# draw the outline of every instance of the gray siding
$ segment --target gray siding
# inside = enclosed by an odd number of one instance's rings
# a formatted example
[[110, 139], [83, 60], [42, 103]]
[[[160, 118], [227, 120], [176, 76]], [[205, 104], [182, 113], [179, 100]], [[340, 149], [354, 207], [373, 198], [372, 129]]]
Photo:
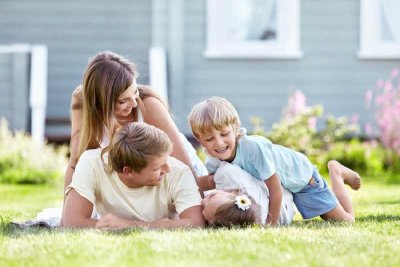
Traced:
[[206, 40], [206, 1], [198, 1], [190, 0], [185, 2], [184, 19], [184, 82], [185, 90], [182, 98], [172, 98], [170, 104], [174, 107], [184, 103], [182, 114], [177, 115], [182, 118], [178, 126], [188, 133], [189, 131], [184, 118], [190, 111], [192, 105], [212, 95], [217, 95], [226, 97], [237, 107], [244, 125], [250, 129], [249, 117], [254, 115], [261, 116], [264, 120], [266, 128], [279, 119], [283, 108], [286, 104], [288, 95], [294, 88], [302, 90], [306, 95], [308, 105], [323, 104], [326, 114], [333, 114], [337, 116], [350, 116], [354, 114], [360, 114], [362, 119], [365, 112], [364, 101], [364, 92], [375, 85], [377, 79], [386, 77], [391, 69], [399, 64], [399, 60], [373, 61], [362, 60], [356, 57], [359, 43], [359, 0], [345, 0], [331, 1], [305, 0], [301, 1], [301, 48], [304, 53], [304, 58], [297, 60], [230, 60], [208, 59], [203, 56]]
[[0, 54], [0, 118], [4, 118], [9, 119], [11, 109], [10, 105], [12, 81], [12, 59], [11, 54]]
[[[103, 50], [110, 50], [122, 54], [137, 63], [141, 74], [139, 83], [148, 83], [148, 64], [147, 53], [151, 43], [151, 1], [133, 0], [118, 0], [114, 1], [102, 0], [73, 0], [65, 1], [43, 0], [1, 0], [0, 5], [0, 44], [22, 43], [37, 44], [46, 44], [48, 48], [48, 95], [47, 118], [69, 118], [70, 93], [81, 81], [83, 72], [90, 57]], [[47, 125], [46, 131], [47, 136], [60, 135], [69, 135], [69, 126], [53, 126]], [[0, 64], [0, 76], [3, 75], [5, 65]], [[2, 80], [1, 84], [7, 82]]]
[[29, 127], [29, 109], [28, 104], [29, 98], [29, 72], [30, 56], [28, 52], [16, 52], [14, 53], [0, 53], [0, 119], [6, 119], [11, 130], [26, 131]]

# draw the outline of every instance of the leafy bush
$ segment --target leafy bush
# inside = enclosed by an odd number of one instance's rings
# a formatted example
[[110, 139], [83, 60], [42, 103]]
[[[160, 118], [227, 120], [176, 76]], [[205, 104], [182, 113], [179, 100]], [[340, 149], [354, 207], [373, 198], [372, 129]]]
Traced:
[[375, 176], [382, 175], [384, 171], [391, 171], [395, 166], [399, 165], [400, 170], [400, 162], [396, 165], [394, 163], [399, 162], [397, 157], [390, 153], [378, 142], [374, 141], [361, 141], [356, 137], [359, 130], [356, 116], [350, 120], [344, 117], [337, 118], [333, 116], [328, 116], [325, 121], [324, 127], [317, 131], [316, 126], [317, 119], [323, 116], [323, 106], [306, 106], [305, 96], [300, 91], [296, 91], [289, 99], [288, 107], [286, 108], [282, 118], [279, 122], [272, 125], [271, 131], [265, 132], [262, 126], [262, 120], [259, 118], [251, 118], [251, 122], [254, 127], [254, 133], [264, 135], [274, 143], [282, 145], [304, 153], [307, 155], [313, 164], [317, 165], [322, 172], [327, 172], [327, 162], [330, 160], [337, 160], [346, 166], [363, 174]]
[[336, 160], [346, 166], [363, 174], [370, 176], [375, 176], [380, 175], [384, 172], [385, 152], [384, 148], [378, 142], [362, 142], [357, 139], [353, 139], [346, 142], [338, 142], [331, 145], [328, 150], [323, 150], [316, 163], [320, 170], [327, 172], [327, 162], [332, 159]]
[[272, 125], [270, 132], [265, 132], [262, 125], [263, 123], [262, 119], [255, 117], [249, 119], [254, 127], [253, 133], [263, 135], [270, 139], [274, 143], [279, 144], [304, 153], [308, 155], [319, 154], [321, 149], [327, 149], [329, 145], [339, 141], [345, 140], [355, 135], [358, 131], [358, 125], [354, 122], [350, 123], [348, 119], [344, 117], [336, 118], [331, 115], [326, 118], [325, 127], [317, 131], [316, 125], [318, 118], [322, 117], [324, 108], [320, 105], [312, 106], [306, 106], [305, 97], [301, 91], [297, 91], [289, 97], [288, 106], [285, 110], [282, 118], [279, 122]]
[[13, 134], [9, 131], [6, 120], [2, 120], [0, 123], [0, 183], [25, 184], [37, 184], [52, 183], [61, 178], [66, 165], [66, 149], [62, 148], [56, 149], [49, 145], [38, 146], [30, 137], [20, 132]]

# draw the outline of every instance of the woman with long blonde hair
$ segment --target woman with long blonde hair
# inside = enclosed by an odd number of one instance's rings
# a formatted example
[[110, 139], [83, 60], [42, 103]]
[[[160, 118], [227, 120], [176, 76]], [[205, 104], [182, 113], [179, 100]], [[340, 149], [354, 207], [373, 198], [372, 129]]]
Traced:
[[201, 161], [196, 155], [195, 151], [188, 141], [179, 131], [171, 117], [166, 104], [161, 100], [159, 96], [148, 87], [136, 84], [137, 73], [135, 65], [118, 54], [110, 52], [101, 52], [90, 61], [83, 77], [83, 84], [77, 87], [72, 94], [71, 109], [71, 124], [70, 161], [65, 176], [65, 186], [70, 185], [75, 166], [80, 156], [85, 150], [108, 146], [108, 142], [119, 127], [130, 122], [143, 121], [160, 129], [167, 133], [173, 144], [172, 156], [180, 160], [190, 167], [195, 176], [207, 175], [207, 171]]

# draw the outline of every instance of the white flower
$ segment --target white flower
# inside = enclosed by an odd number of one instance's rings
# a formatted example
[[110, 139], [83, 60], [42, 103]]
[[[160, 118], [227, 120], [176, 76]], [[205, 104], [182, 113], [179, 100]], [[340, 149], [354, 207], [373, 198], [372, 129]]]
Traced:
[[235, 197], [236, 200], [235, 203], [239, 209], [243, 210], [247, 210], [250, 209], [251, 204], [251, 200], [245, 195], [240, 195]]

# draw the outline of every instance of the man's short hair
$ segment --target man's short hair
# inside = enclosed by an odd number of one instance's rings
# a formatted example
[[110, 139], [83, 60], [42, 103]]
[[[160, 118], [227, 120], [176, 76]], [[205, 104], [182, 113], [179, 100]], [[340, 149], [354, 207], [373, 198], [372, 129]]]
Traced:
[[214, 129], [221, 130], [225, 127], [231, 125], [233, 126], [235, 131], [239, 133], [240, 126], [241, 124], [239, 116], [235, 108], [229, 101], [224, 98], [220, 97], [212, 97], [201, 102], [195, 105], [189, 115], [189, 123], [192, 130], [194, 136], [198, 139], [199, 137], [211, 132]]
[[119, 129], [112, 138], [108, 151], [108, 165], [109, 169], [122, 173], [124, 167], [130, 167], [137, 173], [147, 166], [148, 162], [154, 157], [159, 157], [171, 152], [172, 150], [172, 143], [166, 133], [154, 126], [139, 122], [134, 122], [126, 125]]

